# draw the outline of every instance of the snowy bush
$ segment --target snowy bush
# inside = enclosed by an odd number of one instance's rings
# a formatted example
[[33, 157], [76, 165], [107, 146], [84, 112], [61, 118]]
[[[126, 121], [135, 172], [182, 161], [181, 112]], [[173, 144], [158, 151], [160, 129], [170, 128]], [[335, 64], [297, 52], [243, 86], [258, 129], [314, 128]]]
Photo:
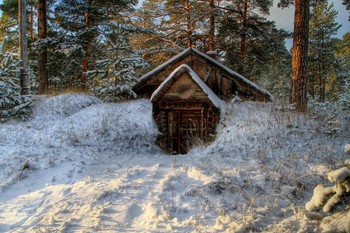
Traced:
[[335, 186], [327, 187], [322, 186], [324, 185], [319, 185], [314, 189], [313, 196], [309, 202], [307, 202], [305, 206], [307, 211], [317, 211], [323, 206], [323, 212], [329, 212], [334, 209], [337, 204], [341, 203], [345, 195], [350, 196], [350, 167], [342, 167], [342, 168], [335, 170], [330, 171], [327, 177], [330, 182], [335, 183]]
[[20, 61], [18, 58], [17, 54], [12, 53], [8, 52], [3, 52], [3, 47], [5, 43], [5, 39], [0, 47], [0, 118], [4, 119], [11, 116], [22, 116], [26, 113], [31, 102], [30, 97], [20, 95], [20, 88], [19, 84], [20, 80]]

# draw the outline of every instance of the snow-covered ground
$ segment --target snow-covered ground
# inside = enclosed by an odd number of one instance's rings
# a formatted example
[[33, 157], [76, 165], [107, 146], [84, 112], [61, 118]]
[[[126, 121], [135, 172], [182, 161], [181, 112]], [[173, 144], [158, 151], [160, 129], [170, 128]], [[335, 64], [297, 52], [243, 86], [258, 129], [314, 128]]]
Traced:
[[216, 140], [211, 145], [199, 145], [185, 155], [166, 155], [153, 143], [158, 131], [152, 119], [150, 100], [127, 101], [113, 104], [106, 104], [92, 96], [76, 94], [66, 94], [58, 96], [39, 98], [35, 103], [32, 116], [25, 122], [12, 121], [0, 124], [0, 232], [331, 232], [350, 231], [350, 221], [349, 198], [344, 198], [335, 213], [307, 212], [304, 205], [311, 199], [313, 190], [318, 184], [331, 185], [326, 179], [328, 171], [344, 166], [350, 156], [343, 149], [350, 142], [350, 112], [330, 112], [302, 115], [291, 112], [276, 103], [228, 103], [219, 126]]

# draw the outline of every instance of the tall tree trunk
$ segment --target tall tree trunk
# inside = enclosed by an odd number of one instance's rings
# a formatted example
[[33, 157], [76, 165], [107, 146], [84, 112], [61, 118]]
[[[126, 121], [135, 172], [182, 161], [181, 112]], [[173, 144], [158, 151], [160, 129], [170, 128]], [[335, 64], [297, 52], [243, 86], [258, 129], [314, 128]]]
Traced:
[[34, 0], [31, 0], [30, 3], [30, 10], [31, 8], [30, 13], [30, 36], [33, 41], [34, 37]]
[[326, 77], [325, 57], [324, 50], [325, 52], [324, 38], [324, 34], [322, 29], [321, 38], [321, 49], [319, 57], [320, 61], [320, 67], [319, 71], [320, 75], [320, 90], [319, 88], [320, 94], [319, 92], [320, 98], [320, 102], [325, 102], [325, 95]]
[[307, 110], [307, 64], [308, 44], [309, 22], [309, 0], [295, 0], [294, 30], [293, 38], [292, 57], [292, 75], [291, 84], [290, 103], [295, 104], [297, 111], [304, 112]]
[[214, 51], [215, 49], [215, 18], [214, 13], [215, 15], [215, 9], [214, 0], [210, 0], [210, 20], [209, 41], [209, 51]]
[[248, 3], [249, 0], [244, 0], [242, 22], [242, 31], [240, 45], [240, 55], [239, 53], [241, 63], [239, 67], [239, 71], [240, 73], [244, 73], [244, 64], [246, 48], [246, 34], [248, 18], [247, 19]]
[[[85, 55], [82, 61], [82, 67], [83, 71], [81, 80], [82, 84], [81, 83], [83, 90], [85, 90], [86, 91], [88, 87], [88, 79], [86, 73], [89, 69], [90, 51], [90, 39], [91, 38], [87, 38], [87, 41], [84, 43], [83, 48]], [[85, 14], [85, 29], [89, 29], [90, 25], [90, 12], [89, 8]], [[92, 0], [89, 0], [88, 3], [88, 7], [92, 7]], [[87, 37], [90, 37], [90, 34], [92, 33], [88, 32], [89, 36]]]
[[185, 10], [187, 17], [187, 44], [188, 48], [191, 48], [193, 44], [192, 35], [193, 30], [192, 27], [190, 12], [190, 4], [188, 0], [186, 0], [185, 3]]
[[22, 60], [21, 77], [21, 93], [24, 95], [28, 95], [30, 92], [30, 81], [28, 71], [28, 63], [29, 65], [28, 58], [27, 42], [26, 17], [26, 0], [18, 0], [18, 10], [19, 32], [19, 41], [20, 59]]
[[[48, 89], [48, 73], [46, 68], [47, 60], [47, 50], [46, 46], [41, 46], [43, 47], [39, 48], [38, 55], [38, 72], [39, 90], [39, 94], [43, 94], [47, 93]], [[38, 35], [39, 39], [43, 40], [47, 38], [47, 29], [46, 8], [46, 0], [38, 0], [37, 10], [38, 12]]]

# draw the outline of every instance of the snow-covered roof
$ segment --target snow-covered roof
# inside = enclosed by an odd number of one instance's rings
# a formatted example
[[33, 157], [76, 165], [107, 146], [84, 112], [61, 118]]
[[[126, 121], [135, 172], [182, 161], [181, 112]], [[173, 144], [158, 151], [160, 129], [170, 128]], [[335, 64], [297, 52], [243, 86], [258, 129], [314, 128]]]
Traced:
[[191, 52], [193, 52], [202, 57], [216, 66], [219, 67], [235, 78], [247, 84], [251, 87], [257, 90], [267, 96], [268, 96], [272, 101], [273, 97], [268, 91], [254, 83], [238, 73], [234, 71], [218, 61], [211, 57], [193, 48], [187, 48], [182, 52], [167, 61], [149, 72], [142, 76], [139, 81], [134, 87], [134, 88], [138, 88], [140, 86], [147, 80], [154, 76], [154, 75], [162, 70], [177, 60], [187, 55]]
[[230, 74], [234, 76], [242, 81], [246, 83], [250, 86], [261, 92], [270, 97], [271, 101], [273, 98], [273, 96], [268, 91], [254, 83], [238, 73], [232, 70], [218, 61], [209, 56], [208, 55], [201, 52], [196, 49], [192, 48], [193, 51], [199, 55], [206, 58], [206, 59], [223, 69]]
[[188, 65], [184, 64], [182, 64], [171, 73], [166, 80], [164, 80], [161, 84], [153, 93], [151, 97], [151, 101], [152, 101], [157, 97], [159, 96], [160, 92], [168, 83], [172, 81], [176, 74], [181, 73], [188, 72], [189, 76], [203, 91], [208, 97], [210, 100], [215, 106], [215, 107], [220, 108], [223, 106], [223, 101], [205, 84], [201, 79]]
[[140, 78], [139, 83], [140, 83], [146, 80], [153, 75], [166, 67], [173, 62], [177, 60], [191, 51], [191, 48], [187, 48], [182, 52], [170, 59], [154, 69], [150, 71], [144, 75]]

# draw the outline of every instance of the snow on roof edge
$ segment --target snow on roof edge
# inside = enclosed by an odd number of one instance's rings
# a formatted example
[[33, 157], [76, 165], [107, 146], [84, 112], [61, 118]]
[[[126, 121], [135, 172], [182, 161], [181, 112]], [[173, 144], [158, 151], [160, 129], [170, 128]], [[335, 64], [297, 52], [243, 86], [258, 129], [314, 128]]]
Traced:
[[157, 72], [165, 67], [174, 61], [178, 59], [187, 53], [192, 50], [193, 51], [199, 55], [207, 59], [223, 69], [230, 74], [237, 77], [239, 79], [251, 86], [262, 93], [268, 96], [269, 96], [270, 100], [274, 100], [274, 96], [266, 90], [253, 82], [249, 80], [240, 74], [234, 71], [218, 61], [204, 53], [203, 53], [196, 49], [191, 47], [186, 49], [180, 53], [154, 69], [148, 72], [141, 77], [135, 87], [139, 84], [146, 80], [149, 76]]
[[269, 96], [272, 101], [274, 99], [273, 95], [263, 88], [254, 83], [238, 73], [232, 70], [223, 64], [207, 55], [194, 48], [192, 48], [193, 51], [209, 60], [217, 65], [222, 68], [229, 73], [239, 78], [243, 81], [247, 83], [251, 86], [263, 93]]
[[177, 55], [173, 57], [167, 61], [150, 71], [145, 74], [139, 79], [138, 83], [141, 83], [143, 81], [149, 76], [164, 68], [164, 67], [168, 65], [172, 62], [176, 60], [187, 53], [192, 49], [190, 48], [188, 48], [186, 49]]
[[158, 95], [160, 90], [169, 82], [174, 78], [175, 74], [179, 72], [183, 69], [186, 69], [189, 73], [191, 77], [199, 86], [208, 97], [215, 106], [216, 107], [220, 109], [223, 107], [223, 101], [209, 88], [193, 70], [186, 64], [182, 64], [173, 71], [159, 86], [152, 94], [150, 99], [151, 101]]

